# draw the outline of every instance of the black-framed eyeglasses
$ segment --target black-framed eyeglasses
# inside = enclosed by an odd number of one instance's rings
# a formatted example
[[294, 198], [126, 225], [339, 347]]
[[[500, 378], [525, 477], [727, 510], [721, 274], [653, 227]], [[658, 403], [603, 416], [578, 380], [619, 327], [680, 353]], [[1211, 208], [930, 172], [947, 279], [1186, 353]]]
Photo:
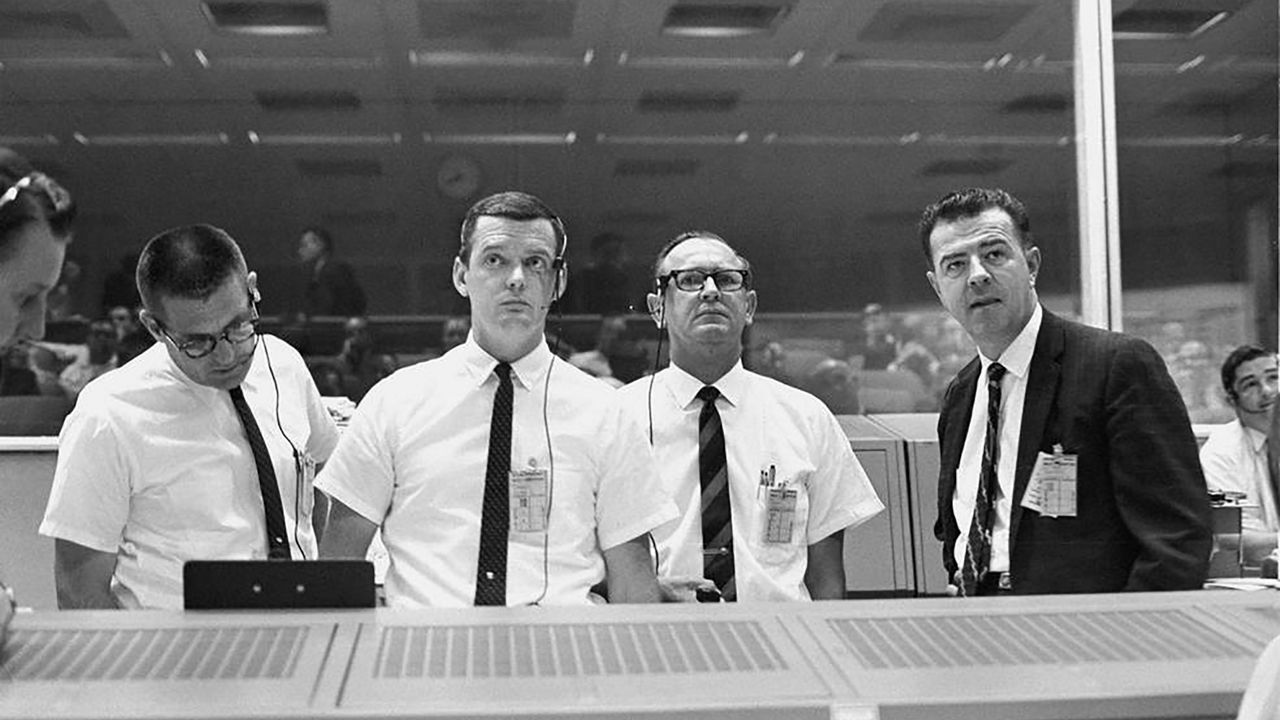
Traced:
[[253, 309], [253, 317], [249, 320], [230, 326], [218, 335], [204, 334], [194, 334], [181, 341], [176, 340], [157, 320], [157, 326], [160, 331], [178, 350], [191, 359], [200, 359], [209, 355], [216, 349], [218, 342], [225, 341], [234, 346], [248, 341], [256, 337], [260, 319], [255, 305]]
[[704, 288], [707, 278], [712, 278], [717, 289], [723, 292], [730, 292], [749, 287], [750, 279], [750, 271], [739, 269], [725, 269], [688, 268], [674, 270], [658, 278], [659, 285], [664, 288], [667, 283], [673, 282], [678, 289], [688, 292], [699, 292]]
[[8, 188], [0, 197], [0, 209], [15, 201], [22, 190], [32, 188], [41, 192], [47, 197], [53, 209], [55, 217], [64, 213], [71, 207], [72, 201], [69, 192], [49, 176], [37, 171], [26, 175]]

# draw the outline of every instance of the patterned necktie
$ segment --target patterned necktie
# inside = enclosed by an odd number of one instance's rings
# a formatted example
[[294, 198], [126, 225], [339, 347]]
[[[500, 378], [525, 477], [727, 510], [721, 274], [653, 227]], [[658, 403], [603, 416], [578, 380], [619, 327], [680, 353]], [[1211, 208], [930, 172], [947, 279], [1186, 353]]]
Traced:
[[481, 523], [476, 587], [474, 601], [475, 605], [505, 606], [506, 602], [507, 549], [509, 525], [509, 479], [511, 456], [513, 401], [513, 386], [510, 374], [512, 367], [504, 362], [498, 364], [495, 370], [499, 380], [492, 413]]
[[1000, 363], [992, 363], [988, 369], [988, 395], [987, 422], [980, 474], [972, 519], [968, 533], [966, 550], [962, 572], [962, 591], [965, 596], [975, 595], [977, 584], [988, 571], [990, 561], [992, 533], [995, 517], [995, 502], [1000, 493], [997, 472], [999, 458], [1001, 391], [1001, 381], [1007, 370]]
[[243, 427], [253, 455], [262, 496], [266, 522], [268, 553], [270, 559], [289, 560], [291, 556], [280, 493], [273, 466], [262, 435], [240, 387], [235, 387], [229, 391], [232, 401]]
[[705, 386], [696, 395], [704, 402], [699, 418], [699, 466], [701, 491], [701, 511], [705, 577], [713, 581], [725, 600], [733, 600], [736, 594], [731, 586], [734, 575], [730, 499], [727, 481], [727, 467], [724, 432], [715, 401], [721, 395], [714, 386]]

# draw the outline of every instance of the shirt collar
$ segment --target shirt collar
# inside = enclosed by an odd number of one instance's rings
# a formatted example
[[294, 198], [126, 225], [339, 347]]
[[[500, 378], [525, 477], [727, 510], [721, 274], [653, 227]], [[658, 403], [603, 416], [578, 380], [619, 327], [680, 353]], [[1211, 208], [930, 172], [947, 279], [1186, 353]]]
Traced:
[[1247, 444], [1255, 454], [1264, 454], [1266, 449], [1267, 435], [1245, 425], [1238, 419], [1236, 421], [1240, 428]]
[[[550, 365], [552, 354], [544, 339], [533, 350], [510, 364], [513, 369], [513, 379], [528, 391], [539, 382]], [[473, 333], [469, 333], [466, 342], [458, 348], [463, 366], [474, 382], [477, 388], [493, 376], [499, 361], [479, 346]]]
[[[683, 409], [687, 409], [694, 403], [698, 401], [697, 394], [706, 384], [673, 363], [666, 369], [666, 385], [677, 405]], [[746, 392], [747, 373], [739, 359], [730, 370], [713, 383], [724, 399], [732, 406], [740, 404]]]
[[[1041, 306], [1037, 303], [1030, 318], [1022, 330], [997, 359], [1009, 373], [1018, 378], [1025, 379], [1029, 372], [1029, 368], [1042, 322], [1043, 314]], [[993, 360], [986, 357], [979, 351], [979, 355], [984, 376]]]

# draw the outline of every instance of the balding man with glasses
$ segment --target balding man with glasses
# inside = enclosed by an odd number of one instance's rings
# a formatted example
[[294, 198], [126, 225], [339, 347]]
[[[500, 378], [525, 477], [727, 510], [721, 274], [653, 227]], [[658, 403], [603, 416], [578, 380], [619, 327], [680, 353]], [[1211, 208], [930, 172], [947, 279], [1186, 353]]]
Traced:
[[136, 272], [144, 309], [139, 318], [158, 343], [119, 368], [87, 384], [63, 427], [54, 482], [40, 533], [55, 539], [55, 578], [60, 608], [182, 608], [182, 563], [194, 559], [314, 559], [318, 543], [313, 525], [313, 470], [330, 455], [339, 438], [301, 357], [283, 341], [257, 332], [259, 296], [256, 273], [249, 272], [239, 246], [223, 231], [205, 224], [167, 230], [146, 244]]
[[757, 302], [748, 262], [720, 236], [703, 230], [681, 233], [660, 251], [654, 271], [655, 288], [646, 298], [652, 318], [670, 336], [670, 366], [621, 389], [627, 412], [646, 428], [660, 467], [681, 514], [653, 532], [658, 555], [659, 577], [668, 593], [681, 600], [772, 601], [844, 598], [843, 532], [884, 509], [833, 414], [814, 396], [743, 368], [743, 331], [752, 321]]

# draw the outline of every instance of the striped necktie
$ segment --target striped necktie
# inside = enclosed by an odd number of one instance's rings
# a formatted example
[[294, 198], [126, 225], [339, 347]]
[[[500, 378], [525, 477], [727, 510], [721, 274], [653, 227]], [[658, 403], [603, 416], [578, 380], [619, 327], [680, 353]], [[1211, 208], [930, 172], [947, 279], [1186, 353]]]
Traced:
[[715, 583], [725, 600], [734, 600], [737, 595], [733, 586], [734, 564], [731, 517], [724, 432], [716, 405], [720, 392], [713, 386], [705, 386], [696, 395], [703, 403], [699, 418], [699, 467], [701, 491], [701, 511], [705, 577]]
[[482, 511], [476, 585], [474, 603], [478, 606], [487, 605], [504, 606], [506, 602], [506, 581], [509, 520], [509, 480], [511, 456], [513, 402], [513, 385], [510, 375], [512, 367], [503, 361], [494, 368], [499, 380], [492, 413]]
[[267, 534], [268, 555], [269, 559], [291, 560], [291, 552], [287, 540], [287, 531], [280, 492], [271, 459], [266, 447], [264, 439], [244, 396], [242, 389], [237, 386], [229, 391], [232, 401], [243, 427], [253, 455], [263, 502]]
[[993, 527], [995, 519], [995, 502], [1000, 492], [997, 474], [999, 459], [1001, 391], [1001, 381], [1007, 370], [998, 363], [992, 363], [988, 369], [988, 397], [987, 420], [981, 467], [973, 515], [968, 533], [966, 550], [962, 572], [962, 593], [967, 596], [975, 595], [978, 583], [989, 570]]

